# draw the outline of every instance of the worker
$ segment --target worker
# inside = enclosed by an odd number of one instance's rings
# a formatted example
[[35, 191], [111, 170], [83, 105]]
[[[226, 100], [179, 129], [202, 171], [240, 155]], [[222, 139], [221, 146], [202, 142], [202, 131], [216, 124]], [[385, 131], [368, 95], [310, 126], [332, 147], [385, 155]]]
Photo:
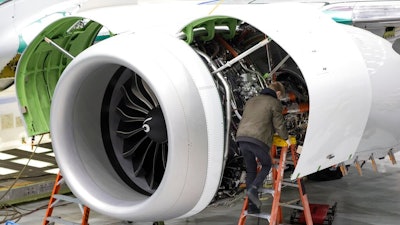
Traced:
[[[236, 141], [243, 156], [246, 167], [246, 183], [247, 195], [249, 200], [248, 211], [249, 214], [256, 214], [260, 213], [261, 202], [258, 197], [258, 190], [263, 184], [264, 180], [269, 173], [272, 165], [272, 161], [270, 155], [270, 146], [271, 148], [274, 133], [276, 133], [290, 145], [288, 133], [284, 121], [280, 99], [285, 95], [285, 89], [281, 82], [273, 82], [269, 87], [262, 90], [258, 96], [253, 97], [247, 101], [244, 110], [236, 135]], [[257, 159], [263, 167], [257, 174]]]

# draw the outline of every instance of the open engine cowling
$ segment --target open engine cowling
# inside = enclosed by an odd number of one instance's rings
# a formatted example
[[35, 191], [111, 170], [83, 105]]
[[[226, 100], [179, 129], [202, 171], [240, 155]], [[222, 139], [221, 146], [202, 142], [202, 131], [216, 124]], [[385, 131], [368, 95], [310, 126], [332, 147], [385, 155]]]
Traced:
[[[392, 77], [387, 68], [393, 66], [394, 60], [383, 67], [366, 63], [369, 49], [363, 47], [379, 45], [381, 40], [372, 34], [362, 32], [355, 28], [344, 28], [316, 10], [300, 4], [269, 4], [261, 5], [219, 6], [210, 17], [211, 7], [189, 7], [180, 15], [156, 6], [140, 8], [136, 6], [94, 9], [77, 17], [65, 18], [51, 25], [35, 39], [24, 54], [18, 69], [19, 98], [29, 130], [35, 134], [49, 130], [46, 122], [41, 126], [35, 122], [50, 116], [52, 140], [58, 164], [72, 192], [92, 209], [117, 218], [136, 221], [156, 221], [193, 215], [206, 207], [213, 198], [223, 177], [227, 142], [234, 148], [235, 128], [239, 120], [245, 100], [258, 93], [265, 83], [261, 81], [276, 67], [276, 79], [284, 83], [288, 91], [295, 93], [297, 102], [285, 102], [287, 121], [294, 124], [291, 134], [297, 136], [304, 149], [293, 177], [306, 175], [352, 158], [358, 147], [371, 112], [372, 87], [369, 70]], [[268, 38], [269, 42], [219, 73], [214, 70]], [[77, 57], [72, 59], [43, 41], [44, 35]], [[107, 40], [97, 42], [96, 37], [105, 26], [111, 32]], [[306, 104], [307, 111], [292, 110], [295, 104]], [[29, 95], [34, 90], [47, 93], [38, 97]], [[29, 86], [30, 79], [43, 86]], [[121, 24], [126, 24], [128, 28], [122, 31]], [[189, 33], [194, 37], [188, 42]], [[164, 17], [165, 21], [153, 20]], [[386, 44], [383, 49], [391, 51]], [[227, 108], [232, 108], [232, 115]]]

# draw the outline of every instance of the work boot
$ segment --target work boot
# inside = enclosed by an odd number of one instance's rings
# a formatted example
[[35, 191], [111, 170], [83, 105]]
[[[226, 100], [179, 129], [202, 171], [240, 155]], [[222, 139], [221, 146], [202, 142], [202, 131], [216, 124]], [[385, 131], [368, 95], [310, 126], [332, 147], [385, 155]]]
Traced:
[[248, 201], [248, 205], [247, 212], [249, 214], [260, 214], [260, 208], [259, 208], [250, 201]]
[[249, 201], [253, 203], [255, 207], [260, 208], [261, 206], [261, 202], [258, 197], [258, 188], [254, 186], [253, 186], [249, 189], [248, 189], [247, 193]]

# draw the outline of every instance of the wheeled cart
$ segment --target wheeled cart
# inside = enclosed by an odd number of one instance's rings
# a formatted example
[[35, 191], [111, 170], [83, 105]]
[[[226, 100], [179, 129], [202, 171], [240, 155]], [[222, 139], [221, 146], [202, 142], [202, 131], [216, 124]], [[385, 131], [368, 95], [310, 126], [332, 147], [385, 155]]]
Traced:
[[[313, 204], [309, 203], [313, 223], [316, 225], [332, 225], [334, 218], [334, 217], [336, 210], [337, 203], [336, 203], [332, 206], [325, 204]], [[304, 214], [302, 210], [300, 210], [294, 209], [291, 215], [290, 220], [291, 224], [306, 224], [306, 222]]]

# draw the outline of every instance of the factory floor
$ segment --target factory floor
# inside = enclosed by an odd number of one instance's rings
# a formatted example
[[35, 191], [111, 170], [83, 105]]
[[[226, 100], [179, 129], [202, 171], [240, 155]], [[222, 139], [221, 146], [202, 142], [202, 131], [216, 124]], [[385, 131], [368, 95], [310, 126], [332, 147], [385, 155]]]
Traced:
[[[361, 177], [354, 166], [349, 167], [349, 174], [341, 179], [332, 181], [319, 182], [308, 180], [304, 181], [310, 203], [332, 205], [337, 202], [337, 205], [333, 225], [399, 225], [400, 211], [400, 165], [394, 165], [387, 159], [377, 161], [378, 169], [379, 173], [375, 173], [370, 162], [367, 162], [363, 167]], [[237, 224], [241, 210], [243, 201], [243, 194], [234, 199], [228, 199], [215, 205], [211, 205], [202, 212], [189, 218], [164, 221], [168, 225], [232, 225]], [[0, 224], [7, 220], [6, 213], [9, 218], [14, 218], [12, 221], [19, 225], [41, 225], [49, 199], [47, 198], [31, 202], [16, 204], [6, 209], [2, 209], [0, 215]], [[81, 214], [79, 208], [74, 204], [61, 204], [63, 205], [55, 207], [53, 215], [70, 221], [79, 222], [81, 218]], [[89, 217], [89, 224], [96, 225], [120, 225], [124, 224], [147, 225], [154, 224], [151, 222], [146, 223], [140, 222], [127, 222], [105, 216], [92, 211]], [[290, 199], [297, 196], [297, 190], [286, 188], [283, 189], [282, 198]], [[267, 221], [249, 217], [246, 224], [268, 224]], [[289, 225], [290, 219], [291, 209], [283, 208], [284, 218], [284, 223]], [[262, 209], [267, 213], [270, 209], [270, 201], [266, 201], [263, 205]]]

